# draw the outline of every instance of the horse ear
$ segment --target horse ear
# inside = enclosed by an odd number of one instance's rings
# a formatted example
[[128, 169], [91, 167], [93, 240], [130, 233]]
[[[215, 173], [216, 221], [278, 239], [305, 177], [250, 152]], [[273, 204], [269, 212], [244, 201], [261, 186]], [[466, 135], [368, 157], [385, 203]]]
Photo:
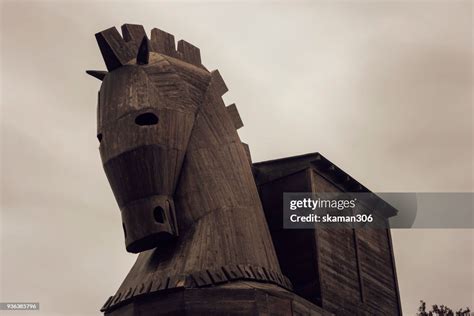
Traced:
[[148, 36], [144, 36], [138, 50], [137, 56], [136, 58], [137, 64], [144, 65], [144, 64], [148, 64], [149, 60], [149, 50], [150, 52], [149, 45], [149, 41], [147, 37]]
[[91, 70], [86, 70], [86, 73], [102, 81], [104, 79], [108, 72], [107, 71]]

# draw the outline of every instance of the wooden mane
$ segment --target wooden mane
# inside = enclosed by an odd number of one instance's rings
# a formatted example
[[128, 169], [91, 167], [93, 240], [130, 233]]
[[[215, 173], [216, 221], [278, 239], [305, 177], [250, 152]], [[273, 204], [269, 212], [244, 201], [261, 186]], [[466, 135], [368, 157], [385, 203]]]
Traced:
[[[199, 48], [184, 40], [178, 40], [176, 49], [175, 36], [157, 28], [152, 28], [150, 40], [148, 37], [143, 26], [135, 24], [124, 24], [121, 26], [122, 36], [114, 26], [95, 34], [100, 50], [108, 71], [98, 70], [87, 70], [86, 73], [102, 81], [108, 73], [116, 69], [125, 65], [136, 64], [142, 65], [150, 63], [150, 59], [157, 60], [151, 56], [160, 55], [166, 62], [171, 67], [180, 75], [190, 93], [199, 103], [207, 89], [207, 85], [212, 79], [214, 87], [221, 96], [229, 90], [218, 70], [214, 70], [210, 72], [201, 64], [201, 56]], [[227, 111], [231, 118], [235, 128], [239, 129], [244, 126], [235, 103], [226, 107]], [[151, 75], [149, 77], [155, 84], [160, 85], [160, 77]], [[250, 160], [250, 153], [246, 144], [246, 149]], [[188, 65], [195, 65], [194, 69]], [[203, 87], [203, 82], [207, 83]]]
[[[399, 296], [389, 230], [366, 229], [359, 232], [353, 229], [330, 230], [322, 229], [287, 230], [282, 227], [284, 192], [370, 192], [366, 188], [318, 153], [252, 164], [248, 146], [240, 141], [237, 131], [243, 124], [235, 104], [225, 106], [222, 96], [228, 89], [218, 70], [209, 72], [202, 64], [199, 48], [181, 39], [176, 46], [173, 34], [154, 28], [149, 39], [142, 25], [124, 24], [121, 35], [114, 27], [98, 33], [96, 38], [108, 71], [89, 70], [88, 74], [102, 81], [99, 93], [98, 116], [98, 135], [103, 166], [120, 210], [127, 251], [139, 254], [135, 263], [115, 293], [105, 303], [101, 310], [107, 316], [158, 315], [312, 315], [319, 316], [342, 315], [401, 315]], [[397, 212], [385, 207], [381, 217], [385, 221]], [[151, 117], [152, 121], [142, 124], [139, 119], [145, 115]]]

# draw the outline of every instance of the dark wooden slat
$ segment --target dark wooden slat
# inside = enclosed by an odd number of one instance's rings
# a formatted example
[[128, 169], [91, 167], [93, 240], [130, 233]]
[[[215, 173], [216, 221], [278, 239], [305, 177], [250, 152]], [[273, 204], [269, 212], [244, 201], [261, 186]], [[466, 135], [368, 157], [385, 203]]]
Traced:
[[98, 33], [95, 36], [97, 41], [104, 60], [109, 72], [124, 65], [129, 61], [135, 57], [133, 52], [121, 36], [115, 27], [113, 27]]
[[107, 71], [91, 70], [86, 70], [86, 73], [102, 81], [104, 79], [108, 72]]
[[121, 27], [123, 37], [126, 42], [130, 42], [131, 41], [140, 43], [145, 35], [146, 37], [146, 33], [143, 26], [142, 25], [132, 24], [123, 24]]
[[176, 51], [175, 40], [173, 35], [161, 30], [157, 28], [153, 28], [151, 32], [151, 51], [158, 53], [163, 54], [174, 57], [176, 56]]
[[235, 129], [237, 129], [237, 130], [244, 126], [244, 125], [241, 118], [235, 103], [226, 107], [227, 111], [227, 112], [231, 118], [232, 121], [234, 125]]
[[242, 147], [243, 146], [248, 160], [251, 165], [252, 163], [252, 161], [250, 149], [248, 144], [244, 143], [242, 143]]
[[137, 59], [137, 64], [142, 65], [148, 64], [149, 60], [149, 41], [147, 37], [145, 36], [144, 36], [138, 49], [137, 56], [136, 61]]
[[221, 75], [218, 70], [215, 70], [211, 72], [212, 79], [214, 83], [216, 91], [216, 93], [220, 96], [224, 95], [228, 90], [228, 89]]
[[178, 50], [181, 54], [179, 55], [181, 56], [183, 61], [199, 66], [201, 65], [201, 59], [200, 52], [199, 48], [198, 48], [191, 44], [183, 40], [179, 40], [181, 41], [178, 41]]

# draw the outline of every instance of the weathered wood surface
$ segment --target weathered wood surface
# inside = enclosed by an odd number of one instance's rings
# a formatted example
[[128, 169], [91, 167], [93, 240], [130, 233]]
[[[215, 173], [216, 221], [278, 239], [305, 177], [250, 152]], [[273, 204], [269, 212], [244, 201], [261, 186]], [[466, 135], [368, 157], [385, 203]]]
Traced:
[[228, 89], [218, 70], [210, 72], [202, 65], [199, 49], [185, 41], [178, 41], [177, 49], [172, 35], [154, 28], [148, 41], [142, 26], [125, 24], [122, 28], [123, 38], [114, 28], [98, 33], [96, 37], [109, 73], [90, 73], [103, 81], [99, 92], [97, 132], [104, 169], [121, 212], [126, 248], [130, 252], [139, 253], [137, 260], [118, 290], [104, 306], [105, 312], [130, 304], [143, 295], [175, 289], [205, 287], [243, 279], [267, 283], [272, 287], [291, 289], [291, 283], [281, 273], [252, 173], [248, 147], [241, 142], [236, 130], [242, 123], [235, 105], [225, 106], [222, 96]]
[[108, 299], [101, 309], [103, 311], [108, 311], [119, 308], [124, 305], [128, 304], [145, 295], [152, 295], [158, 292], [163, 292], [177, 290], [187, 288], [206, 288], [229, 284], [241, 281], [252, 281], [269, 284], [270, 288], [274, 285], [290, 290], [292, 287], [289, 279], [280, 273], [256, 266], [238, 264], [240, 265], [230, 265], [221, 267], [217, 269], [197, 271], [186, 275], [181, 275], [163, 276], [159, 271], [147, 275], [146, 279], [139, 283], [134, 287], [130, 287], [120, 291]]
[[179, 290], [158, 292], [151, 295], [138, 297], [133, 303], [121, 306], [104, 314], [108, 316], [143, 315], [201, 315], [205, 316], [212, 315], [245, 315], [318, 316], [331, 316], [332, 314], [287, 290], [262, 283], [252, 282], [236, 282], [209, 288], [195, 289], [187, 289], [183, 288]]
[[[357, 187], [360, 192], [370, 192], [319, 154], [309, 154], [284, 159], [254, 164], [256, 180], [282, 271], [292, 282], [295, 293], [337, 315], [401, 315], [401, 310], [390, 238], [390, 231], [385, 229], [340, 229], [318, 228], [314, 230], [283, 230], [283, 196], [282, 192], [337, 192], [350, 191]], [[385, 214], [393, 214], [393, 209], [381, 210], [378, 220], [386, 221]]]
[[[108, 71], [87, 71], [102, 82], [98, 99], [97, 132], [104, 169], [121, 212], [127, 251], [139, 254], [136, 262], [116, 293], [104, 304], [103, 311], [108, 315], [223, 315], [331, 315], [326, 310], [339, 315], [399, 314], [399, 303], [389, 231], [380, 230], [357, 232], [349, 229], [337, 231], [317, 230], [283, 231], [281, 223], [282, 192], [319, 190], [369, 192], [366, 188], [317, 153], [252, 165], [249, 147], [241, 142], [236, 130], [244, 125], [235, 105], [225, 106], [222, 96], [228, 89], [218, 70], [209, 72], [202, 64], [199, 48], [181, 39], [176, 46], [173, 35], [155, 28], [148, 39], [142, 26], [127, 24], [122, 27], [123, 38], [114, 27], [95, 35]], [[384, 206], [382, 220], [396, 211]], [[293, 288], [291, 281], [298, 296], [288, 291]], [[264, 215], [260, 198], [266, 206]], [[260, 197], [255, 182], [259, 183]], [[271, 236], [267, 222], [273, 231]]]

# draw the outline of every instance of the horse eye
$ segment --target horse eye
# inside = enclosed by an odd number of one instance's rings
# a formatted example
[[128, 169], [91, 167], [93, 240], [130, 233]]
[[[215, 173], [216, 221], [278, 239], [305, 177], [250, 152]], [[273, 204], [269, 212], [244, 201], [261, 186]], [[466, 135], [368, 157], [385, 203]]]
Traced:
[[135, 119], [135, 122], [136, 124], [141, 126], [156, 125], [158, 122], [158, 117], [153, 113], [149, 112], [138, 115]]

